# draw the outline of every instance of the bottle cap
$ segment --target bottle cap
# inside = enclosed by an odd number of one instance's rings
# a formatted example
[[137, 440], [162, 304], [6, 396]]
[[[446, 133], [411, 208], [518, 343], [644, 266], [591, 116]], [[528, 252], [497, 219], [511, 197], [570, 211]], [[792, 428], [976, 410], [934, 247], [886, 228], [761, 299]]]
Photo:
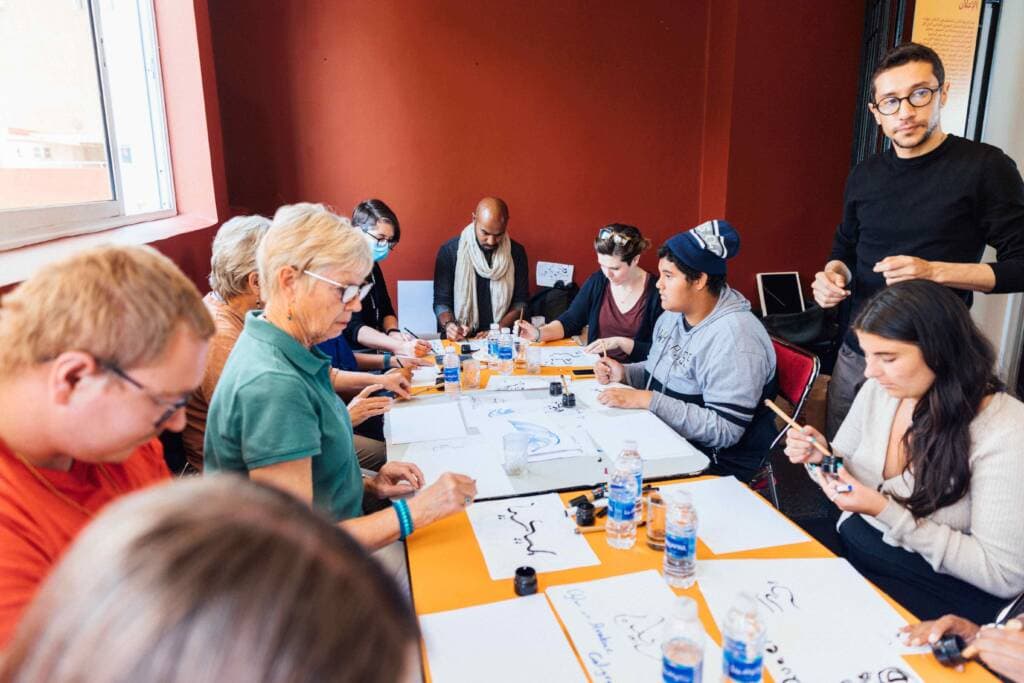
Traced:
[[962, 655], [962, 651], [966, 644], [961, 636], [953, 634], [947, 634], [931, 645], [932, 652], [937, 661], [944, 666], [949, 667], [953, 667], [964, 664], [968, 661]]
[[516, 594], [520, 596], [524, 596], [536, 594], [538, 585], [536, 571], [531, 566], [521, 566], [516, 569], [514, 580], [514, 589]]
[[510, 328], [506, 327], [503, 327], [499, 329], [502, 334], [509, 333], [510, 333]]

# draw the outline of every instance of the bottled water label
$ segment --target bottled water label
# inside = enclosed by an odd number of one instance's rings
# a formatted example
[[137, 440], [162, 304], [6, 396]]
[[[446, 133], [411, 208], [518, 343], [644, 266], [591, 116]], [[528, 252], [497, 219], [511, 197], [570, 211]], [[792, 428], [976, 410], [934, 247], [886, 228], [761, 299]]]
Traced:
[[665, 542], [665, 553], [674, 560], [686, 560], [695, 558], [696, 544], [696, 531], [692, 527], [688, 529], [678, 530], [669, 530], [677, 533], [666, 533]]
[[459, 369], [456, 365], [456, 367], [444, 367], [444, 379], [445, 383], [459, 383]]
[[499, 343], [497, 339], [488, 339], [487, 344], [487, 354], [493, 357], [498, 357], [499, 353]]
[[632, 521], [635, 516], [635, 500], [632, 496], [614, 495], [614, 488], [613, 495], [609, 497], [608, 501], [609, 517], [616, 521]]
[[663, 659], [663, 683], [702, 683], [702, 663], [699, 663], [694, 666], [674, 662], [666, 656]]
[[500, 360], [513, 360], [513, 350], [512, 345], [501, 345], [499, 348], [498, 356]]
[[737, 683], [760, 683], [762, 679], [762, 656], [759, 652], [754, 660], [749, 659], [747, 653], [747, 643], [740, 640], [725, 636], [723, 640], [723, 673], [729, 681], [733, 681]]

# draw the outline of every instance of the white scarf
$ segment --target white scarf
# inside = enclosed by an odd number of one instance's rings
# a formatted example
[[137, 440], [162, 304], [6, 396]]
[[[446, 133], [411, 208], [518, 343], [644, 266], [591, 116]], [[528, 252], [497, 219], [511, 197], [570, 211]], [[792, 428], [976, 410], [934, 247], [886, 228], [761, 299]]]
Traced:
[[472, 332], [479, 328], [479, 312], [476, 297], [476, 275], [489, 279], [492, 315], [495, 322], [505, 315], [510, 305], [514, 286], [514, 266], [511, 254], [511, 239], [505, 234], [494, 251], [491, 263], [488, 264], [485, 254], [477, 242], [474, 224], [470, 222], [461, 233], [458, 247], [454, 286], [454, 301], [456, 321], [461, 324], [467, 325]]

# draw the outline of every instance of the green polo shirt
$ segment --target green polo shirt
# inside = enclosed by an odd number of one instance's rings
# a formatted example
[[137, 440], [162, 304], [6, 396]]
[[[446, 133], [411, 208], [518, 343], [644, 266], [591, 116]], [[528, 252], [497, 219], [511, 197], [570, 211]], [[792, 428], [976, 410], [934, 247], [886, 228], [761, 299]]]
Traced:
[[361, 473], [353, 442], [353, 432], [347, 408], [331, 386], [329, 358], [318, 350], [305, 348], [294, 338], [264, 319], [261, 311], [253, 311], [246, 316], [244, 328], [225, 365], [210, 403], [204, 443], [204, 471], [213, 473], [222, 471], [245, 472], [283, 462], [311, 458], [314, 504], [338, 521], [362, 515], [363, 487]]

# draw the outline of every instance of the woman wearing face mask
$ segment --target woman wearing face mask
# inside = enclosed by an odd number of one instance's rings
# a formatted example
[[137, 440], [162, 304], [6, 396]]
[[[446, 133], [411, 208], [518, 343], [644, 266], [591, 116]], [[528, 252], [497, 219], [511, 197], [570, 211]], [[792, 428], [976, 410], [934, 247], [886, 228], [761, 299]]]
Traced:
[[355, 314], [344, 335], [351, 347], [377, 349], [401, 356], [412, 357], [428, 355], [432, 347], [425, 340], [411, 339], [400, 329], [397, 317], [380, 265], [398, 244], [401, 234], [399, 221], [395, 213], [380, 199], [369, 199], [356, 206], [352, 216], [352, 225], [361, 230], [371, 250], [374, 263], [370, 276], [372, 288], [364, 300], [362, 311]]
[[[972, 321], [964, 302], [948, 288], [928, 281], [914, 279], [885, 288], [868, 301], [852, 327], [866, 356], [865, 382], [831, 445], [832, 453], [845, 459], [836, 476], [808, 468], [829, 498], [842, 511], [837, 528], [844, 555], [862, 574], [923, 620], [953, 613], [982, 624], [1008, 600], [1024, 590], [1024, 529], [1019, 498], [1024, 487], [1024, 463], [1020, 445], [1024, 436], [1024, 404], [1009, 395], [994, 372], [994, 350]], [[816, 429], [787, 432], [786, 455], [795, 463], [819, 463], [822, 457], [809, 440], [826, 441]]]
[[616, 223], [600, 228], [594, 243], [600, 269], [589, 277], [566, 312], [553, 321], [539, 328], [525, 321], [520, 324], [520, 335], [531, 341], [552, 341], [579, 334], [587, 324], [590, 343], [584, 350], [588, 353], [603, 353], [620, 362], [637, 362], [645, 360], [650, 349], [654, 325], [662, 311], [659, 295], [655, 287], [656, 278], [639, 266], [640, 255], [651, 245], [636, 227]]

